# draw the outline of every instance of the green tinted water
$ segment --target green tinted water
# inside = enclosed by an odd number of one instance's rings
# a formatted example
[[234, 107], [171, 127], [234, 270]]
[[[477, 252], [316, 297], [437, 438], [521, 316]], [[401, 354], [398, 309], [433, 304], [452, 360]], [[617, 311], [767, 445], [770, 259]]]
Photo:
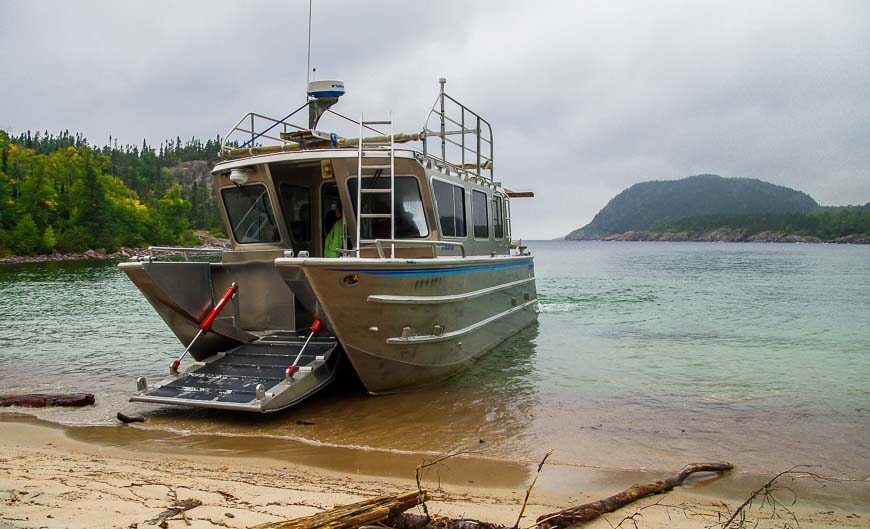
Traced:
[[182, 348], [126, 277], [107, 261], [0, 266], [0, 386], [3, 391], [89, 391], [97, 393], [98, 405], [85, 410], [39, 410], [41, 418], [75, 424], [111, 424], [117, 411], [147, 414], [146, 427], [194, 434], [292, 439], [306, 443], [427, 454], [460, 447], [483, 446], [489, 457], [533, 461], [549, 448], [557, 449], [552, 460], [561, 464], [626, 468], [673, 468], [694, 460], [727, 459], [750, 471], [776, 471], [797, 464], [820, 464], [828, 474], [865, 480], [870, 474], [870, 250], [860, 246], [758, 244], [539, 242], [530, 245], [535, 256], [541, 309], [539, 323], [508, 340], [460, 376], [438, 386], [400, 395], [367, 398], [349, 376], [319, 397], [286, 412], [264, 416], [130, 404], [126, 400], [139, 374], [157, 381]]

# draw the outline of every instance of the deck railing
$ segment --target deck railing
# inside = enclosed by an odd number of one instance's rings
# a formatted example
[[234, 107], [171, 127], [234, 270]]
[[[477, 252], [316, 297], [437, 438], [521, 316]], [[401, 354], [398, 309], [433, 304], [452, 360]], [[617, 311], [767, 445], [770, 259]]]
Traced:
[[430, 246], [433, 250], [433, 257], [437, 257], [436, 247], [441, 246], [451, 249], [454, 247], [459, 247], [463, 258], [467, 257], [465, 248], [462, 243], [450, 241], [426, 240], [392, 239], [376, 239], [374, 243], [378, 253], [379, 258], [386, 258], [383, 245], [386, 244], [391, 244], [391, 255], [395, 252], [396, 246], [400, 247], [404, 245]]
[[[410, 134], [396, 134], [395, 143], [419, 142], [420, 147], [411, 147], [422, 162], [453, 172], [460, 176], [472, 176], [489, 181], [493, 181], [493, 137], [490, 123], [443, 91], [446, 81], [443, 77], [440, 81], [440, 92], [427, 117], [421, 132]], [[306, 136], [298, 133], [309, 131], [307, 127], [294, 124], [289, 120], [310, 105], [310, 101], [280, 119], [252, 112], [247, 113], [224, 135], [220, 154], [224, 159], [310, 148], [358, 148], [360, 138], [342, 138], [333, 134], [313, 133]], [[327, 108], [326, 112], [359, 127], [360, 122]], [[382, 136], [385, 132], [363, 125], [365, 129]]]
[[[431, 151], [429, 143], [431, 138], [440, 138], [440, 160], [482, 178], [493, 179], [493, 139], [491, 125], [479, 115], [445, 93], [444, 88], [447, 79], [441, 78], [439, 82], [441, 87], [439, 95], [428, 116], [423, 131], [423, 147], [422, 152], [425, 157], [431, 157]], [[430, 129], [433, 120], [437, 120], [438, 130]], [[450, 152], [452, 156], [448, 156], [448, 144], [453, 147]], [[488, 176], [482, 171], [488, 171]]]
[[212, 257], [216, 255], [222, 255], [225, 250], [224, 248], [200, 247], [182, 247], [160, 246], [149, 246], [147, 259], [152, 262], [156, 258], [174, 256], [182, 256], [185, 262], [189, 262], [192, 255], [202, 255]]

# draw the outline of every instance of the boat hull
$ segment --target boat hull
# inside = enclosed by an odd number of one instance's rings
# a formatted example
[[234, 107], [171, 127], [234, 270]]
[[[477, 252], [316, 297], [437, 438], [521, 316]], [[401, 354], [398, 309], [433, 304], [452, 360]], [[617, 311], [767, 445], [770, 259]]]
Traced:
[[393, 392], [442, 380], [462, 370], [472, 361], [502, 341], [537, 320], [537, 306], [533, 261], [530, 255], [469, 258], [445, 258], [418, 260], [396, 259], [313, 259], [279, 258], [274, 263], [291, 288], [299, 287], [303, 277], [317, 304], [312, 310], [322, 317], [338, 338], [367, 391], [374, 394]]
[[[215, 282], [212, 267], [207, 263], [130, 261], [119, 265], [183, 345], [190, 344], [199, 331], [199, 323], [213, 307], [216, 298], [214, 288], [227, 288], [229, 281]], [[189, 347], [189, 353], [197, 360], [202, 360], [220, 352], [254, 340], [255, 336], [237, 327], [233, 322], [233, 317], [229, 310], [215, 321], [211, 331], [202, 335]]]

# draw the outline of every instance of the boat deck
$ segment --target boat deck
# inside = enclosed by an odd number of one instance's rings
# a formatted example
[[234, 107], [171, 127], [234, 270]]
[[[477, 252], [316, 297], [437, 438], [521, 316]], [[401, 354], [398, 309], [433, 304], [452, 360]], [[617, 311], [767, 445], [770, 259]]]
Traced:
[[[300, 401], [319, 389], [332, 379], [335, 372], [337, 340], [330, 336], [321, 336], [312, 339], [297, 363], [299, 370], [291, 379], [285, 378], [285, 371], [293, 362], [305, 342], [306, 335], [283, 331], [263, 336], [258, 340], [215, 355], [194, 365], [184, 373], [170, 378], [133, 396], [131, 401], [265, 412], [276, 411]], [[262, 392], [258, 396], [258, 386]]]

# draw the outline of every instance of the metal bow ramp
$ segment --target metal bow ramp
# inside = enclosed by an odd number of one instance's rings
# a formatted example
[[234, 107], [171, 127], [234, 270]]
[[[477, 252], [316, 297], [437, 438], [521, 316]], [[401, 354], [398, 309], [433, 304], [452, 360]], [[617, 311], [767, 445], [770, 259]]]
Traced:
[[131, 397], [130, 401], [259, 412], [274, 412], [296, 404], [318, 391], [334, 378], [337, 361], [337, 340], [331, 336], [313, 337], [297, 363], [298, 371], [288, 378], [285, 373], [303, 347], [306, 336], [291, 332], [278, 332], [213, 356], [195, 364], [185, 372], [170, 377], [151, 387], [141, 377], [138, 382], [138, 393]]

